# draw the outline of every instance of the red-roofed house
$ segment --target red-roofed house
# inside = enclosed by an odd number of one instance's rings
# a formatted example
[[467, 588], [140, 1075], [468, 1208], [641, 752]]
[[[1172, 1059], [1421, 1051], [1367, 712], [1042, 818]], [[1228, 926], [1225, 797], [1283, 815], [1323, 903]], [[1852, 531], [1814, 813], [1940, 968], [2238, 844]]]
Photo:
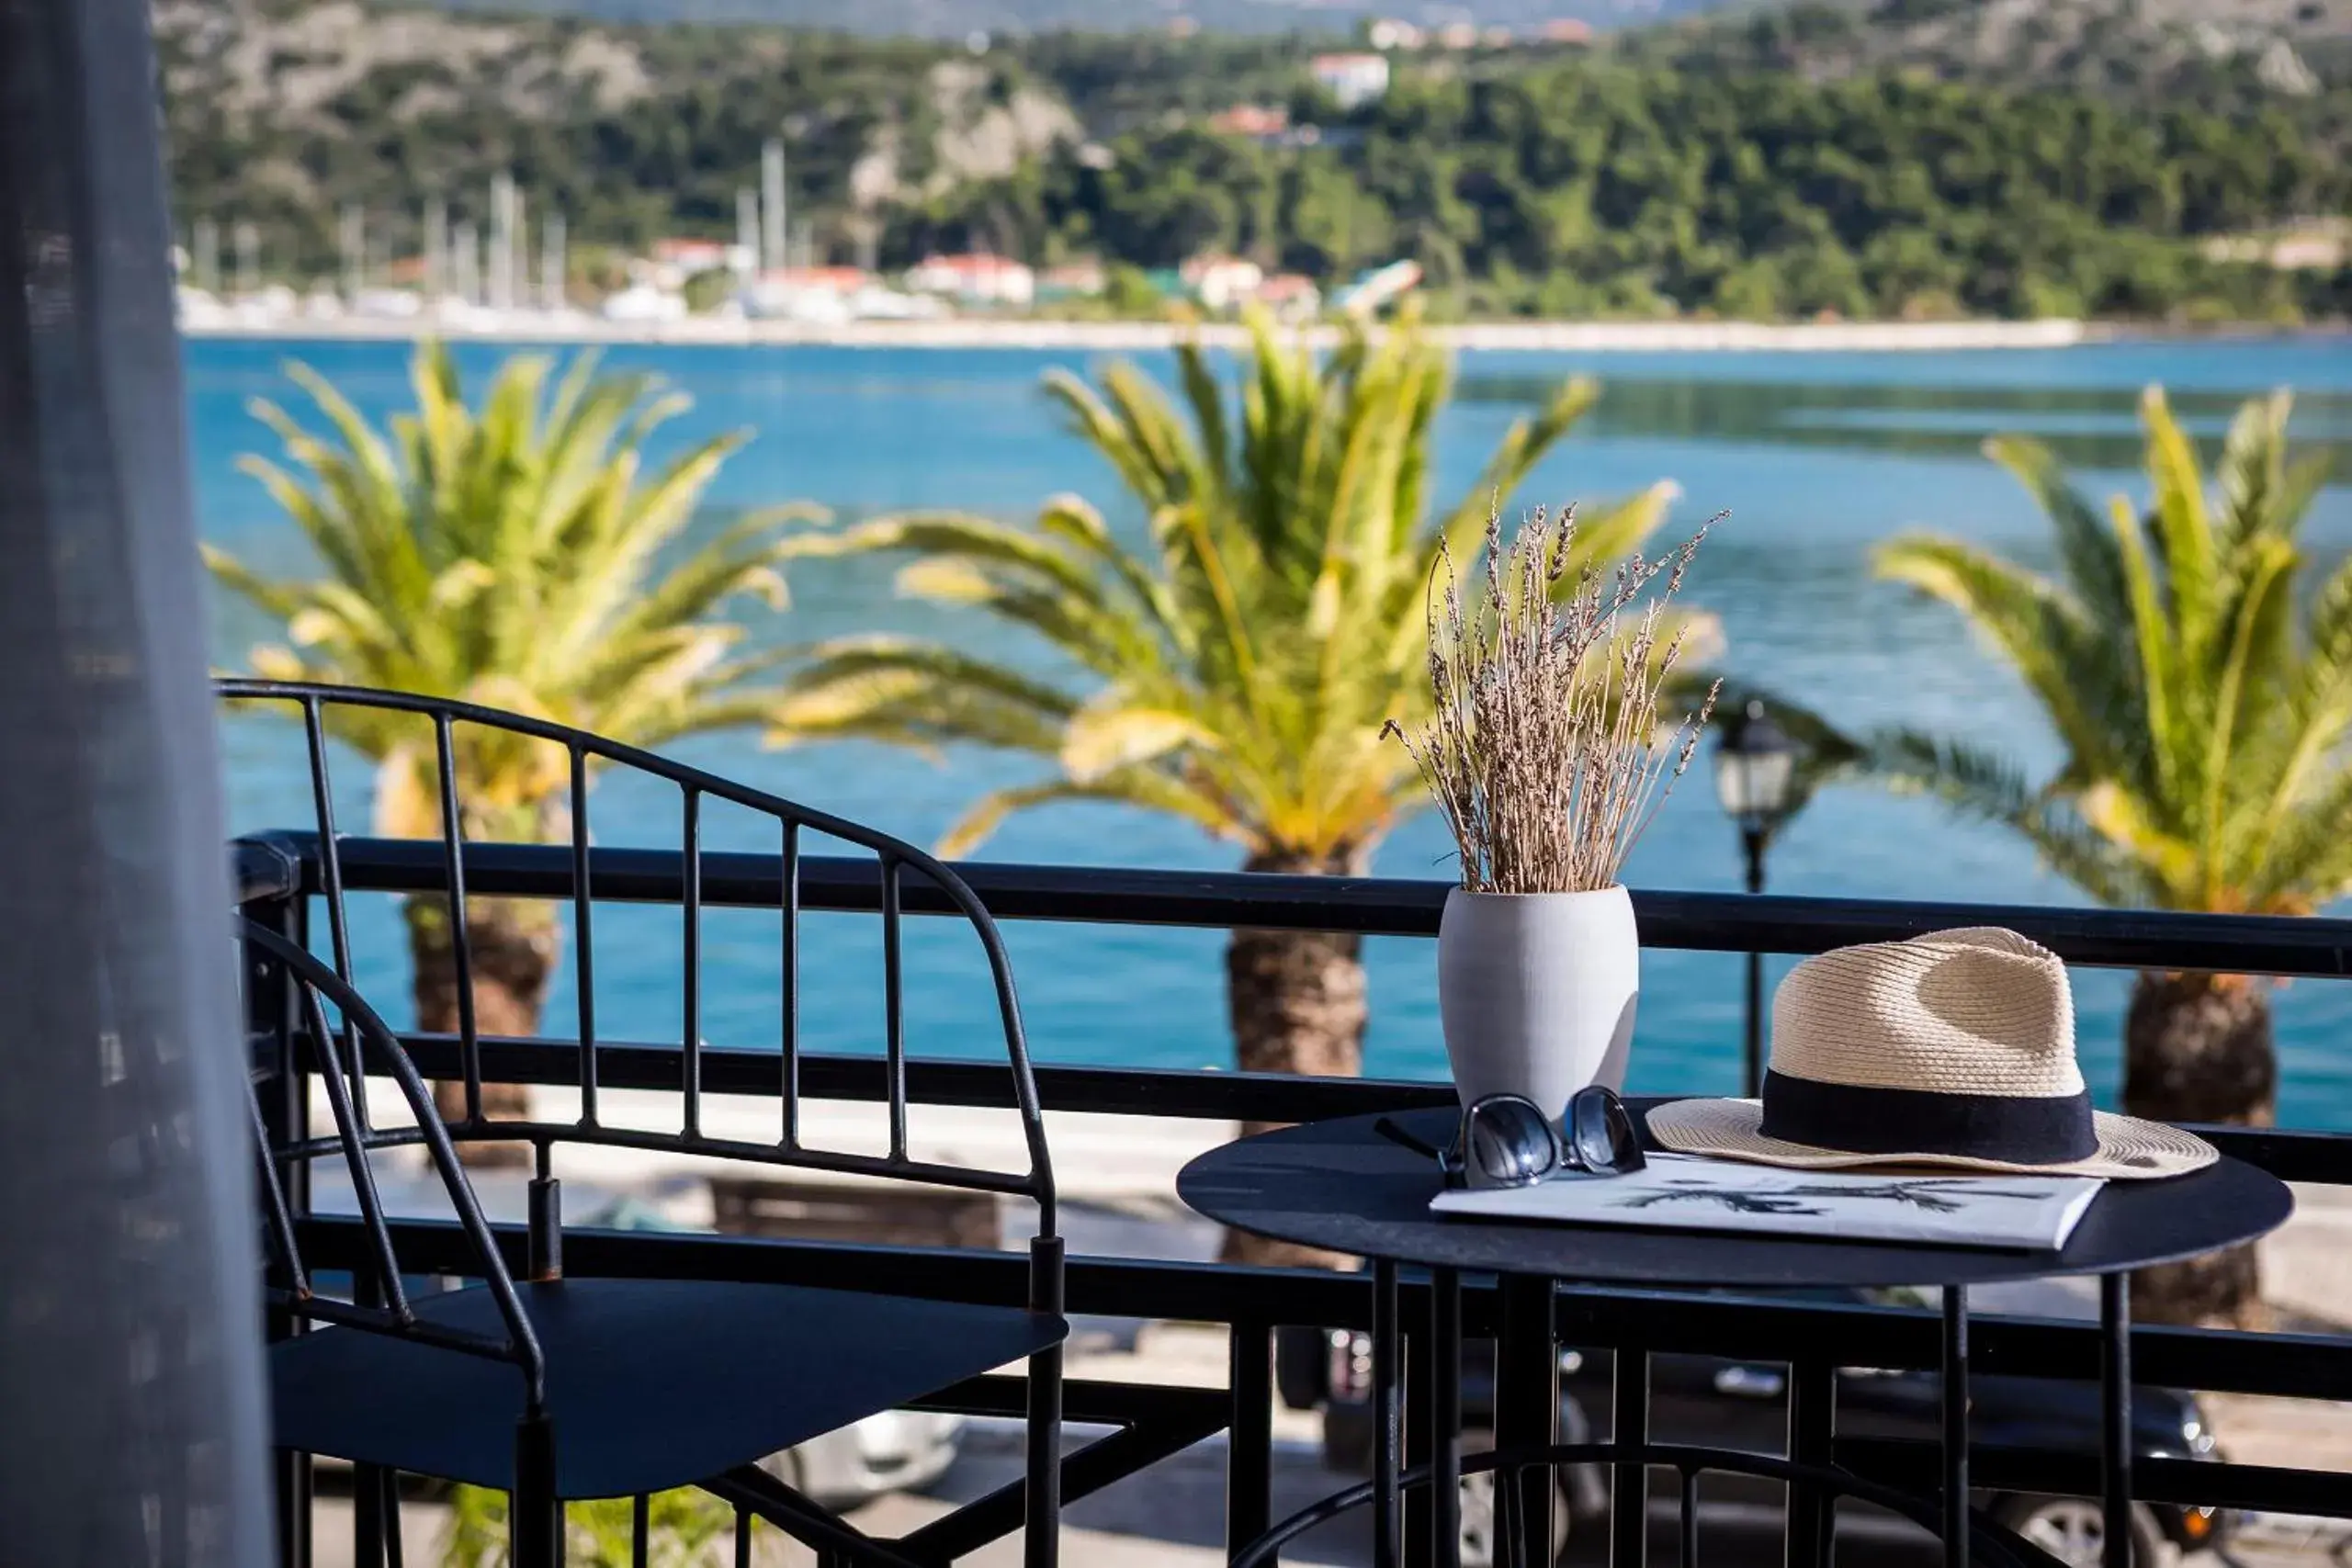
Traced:
[[1030, 267], [1017, 261], [986, 253], [929, 256], [906, 274], [905, 286], [913, 292], [944, 296], [970, 303], [1028, 305], [1035, 297], [1035, 276]]

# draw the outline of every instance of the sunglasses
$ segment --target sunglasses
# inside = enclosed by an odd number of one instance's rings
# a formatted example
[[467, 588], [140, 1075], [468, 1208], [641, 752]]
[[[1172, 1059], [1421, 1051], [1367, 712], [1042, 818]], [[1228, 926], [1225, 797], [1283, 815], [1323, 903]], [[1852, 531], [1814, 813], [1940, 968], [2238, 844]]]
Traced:
[[1374, 1130], [1385, 1139], [1435, 1160], [1447, 1188], [1482, 1190], [1531, 1186], [1560, 1174], [1620, 1175], [1645, 1168], [1645, 1159], [1634, 1122], [1620, 1096], [1606, 1087], [1593, 1084], [1572, 1096], [1556, 1128], [1533, 1100], [1512, 1093], [1485, 1096], [1467, 1108], [1453, 1145], [1442, 1148], [1428, 1144], [1385, 1116], [1375, 1122]]

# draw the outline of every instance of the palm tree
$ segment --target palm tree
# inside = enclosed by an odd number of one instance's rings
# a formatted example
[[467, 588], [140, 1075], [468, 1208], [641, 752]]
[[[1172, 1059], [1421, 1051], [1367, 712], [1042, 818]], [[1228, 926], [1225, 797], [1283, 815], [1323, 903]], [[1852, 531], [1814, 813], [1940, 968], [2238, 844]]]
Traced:
[[[648, 436], [687, 405], [642, 375], [599, 375], [594, 355], [578, 355], [548, 392], [551, 364], [538, 355], [508, 358], [478, 413], [468, 408], [447, 350], [427, 344], [412, 365], [415, 408], [380, 435], [324, 378], [300, 364], [288, 368], [332, 434], [313, 434], [267, 400], [254, 405], [306, 479], [255, 456], [243, 461], [306, 536], [322, 575], [273, 580], [209, 547], [206, 559], [220, 581], [285, 626], [287, 644], [255, 648], [250, 665], [261, 676], [378, 687], [483, 702], [648, 747], [689, 732], [765, 720], [778, 693], [758, 682], [778, 654], [744, 651], [745, 629], [717, 612], [747, 592], [782, 607], [778, 534], [789, 513], [750, 514], [666, 564], [658, 559], [680, 539], [707, 485], [742, 437], [724, 434], [691, 446], [650, 475], [641, 472]], [[455, 735], [467, 836], [526, 842], [568, 834], [568, 757], [561, 749], [460, 725]], [[552, 907], [516, 899], [471, 899], [467, 903], [478, 1027], [487, 1034], [535, 1034], [559, 942]], [[332, 705], [324, 716], [333, 733], [375, 763], [377, 829], [391, 836], [437, 836], [441, 830], [433, 734], [413, 716]], [[458, 1002], [447, 901], [435, 896], [407, 901], [418, 1027], [454, 1032]], [[485, 1085], [486, 1110], [524, 1114], [526, 1089]], [[494, 1158], [505, 1145], [468, 1145]]]
[[[2040, 502], [2055, 532], [2062, 570], [2050, 578], [1950, 538], [1908, 536], [1879, 549], [1876, 570], [1958, 608], [1992, 643], [2042, 706], [2065, 752], [2056, 774], [2034, 787], [2006, 761], [1959, 743], [1903, 733], [1881, 739], [1873, 759], [1884, 777], [2026, 836], [2051, 867], [2103, 904], [2219, 912], [2307, 914], [2352, 888], [2352, 560], [2307, 584], [2296, 532], [2328, 468], [2324, 457], [2289, 460], [2287, 394], [2248, 402], [2231, 424], [2211, 492], [2197, 453], [2154, 388], [2142, 400], [2153, 503], [2143, 515], [2120, 496], [2102, 513], [2069, 485], [2055, 457], [2038, 442], [2002, 436], [1986, 447]], [[2125, 1020], [2123, 1106], [2135, 1114], [2169, 1120], [2267, 1125], [2274, 1119], [2276, 1076], [2267, 988], [2248, 977], [2193, 973], [2141, 973]], [[2153, 1273], [2143, 1280], [2143, 1314], [2156, 1321], [2245, 1320], [2260, 1312], [2254, 1254], [2247, 1250]]]
[[[1071, 494], [1049, 499], [1029, 529], [956, 513], [881, 517], [805, 547], [821, 552], [914, 551], [898, 581], [902, 592], [944, 604], [977, 605], [1036, 637], [1076, 681], [988, 661], [933, 641], [884, 635], [841, 638], [816, 649], [775, 715], [777, 739], [850, 734], [922, 747], [956, 739], [1033, 752], [1057, 764], [1047, 779], [986, 795], [945, 837], [944, 853], [970, 851], [1011, 811], [1061, 800], [1111, 800], [1172, 814], [1240, 847], [1250, 872], [1362, 875], [1381, 837], [1424, 796], [1409, 758], [1379, 739], [1384, 721], [1416, 722], [1430, 704], [1426, 597], [1442, 548], [1466, 561], [1476, 551], [1490, 513], [1594, 402], [1589, 382], [1568, 382], [1506, 434], [1466, 496], [1441, 512], [1429, 509], [1430, 429], [1449, 393], [1448, 365], [1408, 321], [1382, 339], [1352, 335], [1320, 361], [1255, 319], [1236, 408], [1198, 345], [1180, 349], [1175, 399], [1130, 364], [1114, 365], [1097, 388], [1058, 371], [1046, 391], [1143, 508], [1148, 536], [1133, 544], [1115, 536], [1095, 507]], [[1355, 1074], [1368, 1010], [1356, 936], [1239, 929], [1227, 948], [1228, 1013], [1243, 1070]], [[1663, 483], [1582, 522], [1571, 566], [1616, 558], [1660, 523], [1673, 491]]]

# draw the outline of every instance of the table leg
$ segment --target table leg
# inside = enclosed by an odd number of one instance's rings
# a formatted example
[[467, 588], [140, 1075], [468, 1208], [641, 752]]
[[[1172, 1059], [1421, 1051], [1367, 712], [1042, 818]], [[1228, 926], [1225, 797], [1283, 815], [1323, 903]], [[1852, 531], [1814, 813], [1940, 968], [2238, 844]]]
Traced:
[[[1556, 1441], [1558, 1354], [1555, 1339], [1554, 1285], [1547, 1278], [1512, 1275], [1501, 1280], [1501, 1323], [1497, 1352], [1495, 1404], [1498, 1450], [1548, 1446]], [[1517, 1535], [1506, 1556], [1527, 1568], [1550, 1568], [1554, 1489], [1548, 1467], [1538, 1466], [1522, 1472], [1515, 1488]], [[1511, 1479], [1498, 1475], [1498, 1499]]]
[[1396, 1568], [1399, 1561], [1400, 1370], [1396, 1266], [1382, 1259], [1374, 1262], [1373, 1275], [1373, 1406], [1375, 1435], [1374, 1462], [1374, 1503], [1373, 1557], [1375, 1568]]
[[1643, 1568], [1648, 1534], [1647, 1498], [1647, 1451], [1650, 1364], [1648, 1351], [1622, 1346], [1614, 1353], [1611, 1440], [1619, 1455], [1611, 1472], [1611, 1568]]
[[[1405, 1327], [1401, 1333], [1404, 1359], [1402, 1398], [1402, 1464], [1407, 1473], [1430, 1466], [1432, 1457], [1435, 1348], [1433, 1338], [1433, 1286], [1430, 1309], [1418, 1315], [1418, 1328]], [[1429, 1487], [1407, 1489], [1403, 1497], [1402, 1561], [1410, 1565], [1433, 1564], [1434, 1491]]]
[[1967, 1312], [1965, 1287], [1947, 1286], [1943, 1291], [1941, 1370], [1944, 1559], [1947, 1568], [1965, 1568], [1969, 1559], [1969, 1455]]
[[2103, 1568], [2132, 1568], [2131, 1496], [2132, 1462], [2132, 1383], [2130, 1336], [2130, 1282], [2128, 1274], [2117, 1273], [2101, 1276], [2102, 1481], [2104, 1513]]
[[1432, 1272], [1430, 1345], [1431, 1367], [1429, 1415], [1431, 1451], [1431, 1533], [1437, 1568], [1460, 1568], [1460, 1380], [1462, 1351], [1459, 1275], [1454, 1269], [1440, 1269]]

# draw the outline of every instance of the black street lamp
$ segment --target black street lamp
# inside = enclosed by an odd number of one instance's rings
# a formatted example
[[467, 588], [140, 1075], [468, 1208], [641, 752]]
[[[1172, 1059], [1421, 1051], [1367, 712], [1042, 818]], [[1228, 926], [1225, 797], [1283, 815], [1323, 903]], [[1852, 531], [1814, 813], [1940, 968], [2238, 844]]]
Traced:
[[[1745, 856], [1747, 891], [1759, 894], [1765, 886], [1765, 854], [1771, 836], [1789, 816], [1793, 804], [1796, 745], [1767, 715], [1762, 702], [1751, 699], [1743, 712], [1724, 720], [1713, 758], [1718, 799], [1738, 829]], [[1762, 973], [1760, 953], [1751, 950], [1747, 956], [1745, 1037], [1745, 1092], [1751, 1097], [1759, 1093], [1762, 1073], [1761, 1008]]]

